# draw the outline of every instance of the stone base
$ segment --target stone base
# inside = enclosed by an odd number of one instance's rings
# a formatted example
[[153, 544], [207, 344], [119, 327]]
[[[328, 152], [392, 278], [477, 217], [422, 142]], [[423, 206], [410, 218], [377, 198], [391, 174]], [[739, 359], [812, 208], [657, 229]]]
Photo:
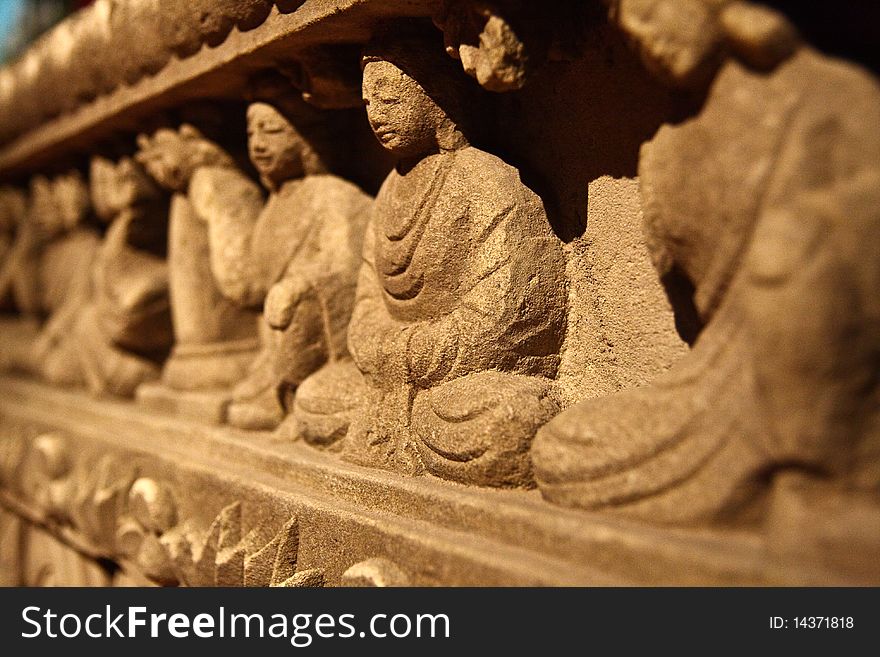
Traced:
[[136, 399], [138, 403], [146, 408], [156, 412], [211, 424], [223, 424], [226, 419], [226, 411], [231, 399], [231, 391], [225, 390], [186, 391], [171, 388], [161, 383], [147, 383], [141, 385], [136, 392]]
[[162, 382], [175, 390], [199, 391], [214, 388], [232, 387], [246, 376], [253, 361], [259, 353], [260, 341], [256, 338], [200, 345], [175, 345], [171, 355], [164, 365], [162, 373]]
[[[545, 502], [537, 491], [472, 489], [430, 477], [410, 477], [354, 466], [300, 442], [282, 442], [267, 434], [201, 425], [140, 404], [98, 399], [7, 376], [0, 379], [0, 505], [92, 559], [110, 559], [136, 580], [229, 585], [280, 583], [286, 586], [303, 586], [393, 582], [421, 585], [692, 585], [837, 584], [880, 582], [878, 572], [851, 574], [805, 555], [785, 557], [760, 530], [655, 528], [611, 516], [559, 508]], [[137, 499], [151, 499], [150, 523], [164, 532], [158, 540], [138, 526]], [[188, 562], [185, 554], [217, 556], [218, 563]], [[140, 395], [171, 403], [172, 395], [153, 395], [155, 386]], [[295, 563], [279, 573], [271, 563]], [[183, 407], [187, 396], [173, 392]], [[192, 551], [177, 549], [183, 540]]]

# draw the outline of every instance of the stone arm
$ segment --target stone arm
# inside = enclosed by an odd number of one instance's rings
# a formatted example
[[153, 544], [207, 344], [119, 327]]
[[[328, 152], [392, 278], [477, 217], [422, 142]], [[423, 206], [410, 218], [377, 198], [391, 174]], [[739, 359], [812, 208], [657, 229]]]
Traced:
[[506, 216], [490, 223], [494, 228], [468, 256], [476, 262], [462, 282], [460, 300], [453, 310], [434, 320], [406, 324], [395, 319], [389, 313], [371, 261], [372, 253], [365, 249], [366, 260], [359, 279], [355, 308], [349, 328], [349, 347], [360, 369], [380, 386], [407, 383], [428, 387], [474, 372], [492, 369], [551, 377], [555, 376], [559, 361], [559, 352], [565, 329], [567, 294], [564, 259], [559, 245], [551, 237], [513, 238], [507, 227], [517, 212], [505, 210]]
[[[462, 250], [455, 257], [462, 263], [454, 301], [441, 316], [407, 326], [399, 340], [404, 350], [403, 357], [408, 383], [426, 389], [472, 373], [490, 370], [555, 378], [559, 364], [559, 354], [566, 329], [568, 294], [565, 260], [559, 240], [552, 232], [541, 200], [521, 183], [518, 172], [494, 157], [477, 149], [464, 149], [456, 155], [458, 162], [446, 187], [452, 195], [447, 201], [447, 206], [466, 208], [462, 223], [454, 223], [468, 229], [456, 239]], [[479, 184], [475, 183], [475, 172], [479, 172]]]
[[567, 289], [564, 280], [564, 263], [558, 245], [546, 237], [522, 240], [508, 240], [507, 249], [497, 260], [487, 262], [471, 279], [464, 282], [462, 295], [455, 309], [434, 321], [416, 323], [406, 327], [399, 342], [405, 346], [405, 361], [409, 382], [425, 389], [474, 372], [496, 370], [554, 378], [559, 362], [559, 352], [565, 329]]
[[297, 310], [307, 300], [314, 300], [320, 313], [309, 320], [320, 323], [320, 332], [324, 334], [331, 352], [329, 356], [338, 356], [346, 352], [345, 333], [351, 313], [352, 300], [354, 296], [354, 284], [351, 274], [341, 268], [316, 263], [311, 266], [290, 268], [269, 290], [264, 307], [265, 318], [268, 324], [276, 330], [286, 330], [292, 321], [308, 321]]
[[212, 167], [198, 168], [190, 180], [189, 199], [198, 217], [207, 222], [210, 251], [211, 270], [221, 292], [229, 299], [242, 306], [259, 306], [264, 300], [268, 291], [259, 263], [252, 250], [252, 237], [255, 224], [265, 204], [260, 188], [244, 174], [232, 167]]
[[405, 352], [405, 342], [401, 342], [406, 325], [391, 316], [383, 298], [383, 291], [375, 270], [374, 239], [373, 225], [371, 223], [366, 230], [364, 248], [364, 260], [359, 273], [353, 310], [348, 330], [348, 348], [359, 369], [376, 387], [384, 388], [407, 382], [406, 364], [402, 357]]

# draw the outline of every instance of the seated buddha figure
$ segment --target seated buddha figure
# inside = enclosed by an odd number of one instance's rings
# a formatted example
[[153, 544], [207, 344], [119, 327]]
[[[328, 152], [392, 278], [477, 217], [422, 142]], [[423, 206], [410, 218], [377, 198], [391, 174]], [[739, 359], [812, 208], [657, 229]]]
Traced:
[[91, 287], [88, 300], [78, 311], [72, 327], [72, 337], [76, 341], [79, 363], [86, 384], [92, 392], [131, 396], [139, 384], [159, 377], [159, 361], [167, 354], [172, 342], [168, 289], [168, 274], [165, 253], [167, 245], [167, 198], [133, 159], [124, 156], [116, 163], [98, 156], [91, 161], [90, 184], [92, 202], [97, 219], [109, 225], [91, 268]]
[[551, 230], [541, 199], [521, 182], [517, 169], [469, 143], [467, 119], [472, 84], [439, 49], [433, 53], [425, 44], [398, 38], [394, 43], [370, 45], [363, 59], [363, 95], [369, 122], [378, 140], [397, 160], [377, 196], [367, 233], [348, 340], [352, 360], [335, 362], [306, 380], [300, 387], [289, 422], [290, 433], [315, 445], [338, 450], [353, 462], [415, 474], [427, 473], [467, 483], [496, 486], [527, 486], [533, 483], [528, 449], [536, 430], [558, 410], [551, 391], [566, 323], [567, 288], [561, 244]]
[[[77, 216], [92, 208], [97, 218], [110, 224], [103, 240], [94, 244], [94, 248], [78, 257], [75, 284], [58, 290], [58, 302], [43, 304], [51, 313], [33, 347], [32, 357], [38, 373], [52, 383], [86, 385], [91, 392], [130, 396], [139, 384], [159, 375], [158, 361], [170, 345], [170, 324], [167, 294], [167, 271], [162, 254], [165, 242], [164, 229], [167, 215], [161, 195], [143, 171], [127, 157], [114, 164], [100, 157], [92, 160], [90, 190], [79, 177], [65, 177], [56, 182], [54, 211], [59, 219]], [[58, 280], [46, 290], [59, 287], [64, 279], [72, 276], [68, 268], [60, 269], [63, 259], [47, 261], [44, 269]], [[47, 234], [52, 225], [45, 217], [39, 220], [43, 233]]]
[[30, 205], [28, 215], [29, 230], [22, 230], [20, 238], [30, 246], [26, 250], [31, 256], [23, 259], [33, 261], [36, 267], [31, 284], [35, 291], [21, 295], [32, 300], [21, 304], [29, 312], [52, 316], [73, 301], [82, 299], [88, 294], [89, 266], [98, 248], [100, 237], [92, 224], [91, 205], [88, 187], [82, 175], [76, 170], [49, 179], [38, 176], [32, 181]]
[[[880, 482], [877, 455], [880, 451], [880, 271], [876, 257], [880, 227], [880, 134], [866, 127], [880, 124], [880, 88], [866, 72], [802, 46], [771, 72], [753, 69], [734, 59], [723, 63], [699, 113], [687, 121], [663, 126], [642, 148], [639, 169], [647, 244], [660, 277], [691, 294], [670, 295], [693, 328], [693, 350], [652, 384], [575, 404], [541, 429], [532, 448], [538, 486], [547, 499], [566, 506], [613, 512], [656, 523], [752, 524], [772, 517], [786, 498], [821, 490], [823, 499], [846, 499], [848, 507], [864, 493], [876, 509]], [[837, 519], [822, 517], [830, 528]]]
[[93, 296], [98, 312], [102, 331], [112, 343], [135, 352], [160, 359], [170, 350], [172, 339], [169, 306], [167, 252], [168, 198], [133, 158], [124, 157], [115, 162], [96, 155], [91, 161], [90, 184], [93, 205], [97, 218], [107, 224], [107, 229], [93, 269]]
[[20, 365], [40, 375], [49, 382], [64, 385], [78, 385], [84, 382], [79, 366], [75, 341], [70, 339], [69, 328], [89, 296], [91, 267], [100, 246], [100, 235], [90, 224], [91, 208], [88, 186], [79, 172], [72, 171], [49, 180], [38, 175], [31, 181], [29, 206], [24, 225], [18, 234], [20, 252], [15, 264], [20, 284], [16, 286], [17, 305], [24, 314], [46, 319], [36, 340]]
[[160, 187], [171, 193], [168, 215], [168, 240], [167, 244], [168, 282], [174, 342], [170, 356], [163, 365], [161, 385], [172, 391], [218, 394], [224, 404], [228, 398], [227, 391], [245, 375], [259, 348], [257, 314], [232, 302], [220, 290], [211, 269], [208, 231], [204, 222], [197, 217], [189, 199], [189, 184], [194, 170], [206, 167], [235, 166], [230, 155], [203, 137], [201, 131], [185, 123], [180, 129], [162, 128], [150, 136], [140, 134], [135, 158]]
[[204, 223], [207, 234], [207, 255], [214, 284], [226, 300], [238, 308], [261, 312], [260, 349], [243, 379], [234, 387], [226, 415], [227, 422], [242, 429], [261, 430], [274, 429], [282, 420], [297, 386], [323, 363], [346, 355], [346, 330], [351, 311], [362, 240], [371, 198], [352, 183], [330, 173], [321, 154], [326, 139], [325, 122], [319, 112], [305, 105], [285, 81], [267, 78], [253, 81], [257, 99], [247, 109], [248, 151], [269, 198], [257, 184], [235, 165], [232, 157], [216, 158], [212, 162], [185, 154], [185, 150], [220, 151], [220, 146], [210, 143], [189, 126], [174, 149], [184, 161], [203, 162], [187, 170], [187, 198], [196, 220]]

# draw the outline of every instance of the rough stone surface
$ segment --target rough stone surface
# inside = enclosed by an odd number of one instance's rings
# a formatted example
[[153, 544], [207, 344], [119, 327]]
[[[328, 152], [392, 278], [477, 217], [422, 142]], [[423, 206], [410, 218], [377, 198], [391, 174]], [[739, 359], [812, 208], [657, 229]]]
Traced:
[[495, 157], [472, 146], [457, 119], [465, 104], [464, 93], [439, 77], [445, 63], [435, 55], [437, 78], [425, 77], [432, 64], [431, 55], [379, 43], [365, 55], [364, 94], [368, 118], [379, 141], [399, 159], [378, 195], [369, 227], [349, 335], [354, 364], [333, 365], [339, 373], [305, 385], [293, 419], [308, 441], [324, 445], [322, 406], [338, 376], [362, 377], [364, 391], [351, 391], [361, 405], [341, 399], [339, 413], [351, 413], [343, 448], [349, 459], [410, 472], [426, 471], [461, 482], [500, 486], [531, 484], [528, 448], [535, 429], [558, 409], [550, 393], [564, 333], [567, 290], [561, 244], [552, 233], [540, 199], [519, 181], [516, 171]]
[[138, 160], [158, 183], [173, 193], [168, 220], [169, 228], [168, 250], [170, 299], [175, 341], [173, 351], [163, 370], [163, 382], [173, 389], [192, 390], [215, 389], [232, 385], [243, 376], [259, 347], [256, 312], [240, 306], [223, 295], [212, 272], [209, 258], [205, 257], [209, 250], [208, 227], [198, 216], [188, 196], [189, 181], [197, 169], [208, 166], [232, 166], [231, 157], [216, 145], [204, 139], [199, 131], [185, 124], [179, 132], [163, 128], [151, 138], [139, 136]]
[[[587, 508], [609, 507], [654, 520], [691, 521], [753, 514], [775, 472], [791, 469], [822, 473], [847, 486], [876, 490], [873, 456], [879, 438], [876, 428], [877, 309], [872, 291], [877, 283], [876, 267], [868, 265], [878, 232], [878, 134], [864, 134], [862, 121], [880, 119], [880, 94], [875, 82], [856, 70], [826, 61], [805, 49], [765, 78], [731, 62], [720, 71], [701, 114], [682, 125], [665, 127], [643, 149], [640, 170], [650, 251], [661, 275], [677, 269], [694, 286], [693, 303], [702, 328], [692, 352], [655, 384], [571, 409], [546, 426], [533, 456], [547, 498]], [[699, 175], [701, 186], [695, 189], [686, 183]]]
[[740, 0], [195, 0], [99, 0], [46, 33], [0, 72], [0, 559], [4, 585], [357, 586], [547, 584], [876, 584], [880, 507], [880, 313], [876, 256], [880, 231], [880, 96], [875, 65], [847, 46], [849, 34], [821, 38], [805, 13]]

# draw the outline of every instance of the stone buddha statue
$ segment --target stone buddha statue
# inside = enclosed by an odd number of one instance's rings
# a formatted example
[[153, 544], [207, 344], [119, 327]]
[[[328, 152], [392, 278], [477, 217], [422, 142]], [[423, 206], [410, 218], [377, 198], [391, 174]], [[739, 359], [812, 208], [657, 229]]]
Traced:
[[169, 290], [174, 338], [174, 346], [162, 372], [162, 384], [171, 390], [225, 395], [224, 391], [242, 379], [259, 348], [257, 312], [242, 307], [227, 298], [219, 288], [211, 269], [207, 226], [196, 214], [189, 197], [189, 182], [196, 169], [209, 166], [234, 167], [232, 156], [206, 139], [195, 127], [185, 124], [178, 130], [163, 128], [151, 136], [139, 135], [136, 159], [157, 183], [172, 194], [168, 218], [168, 248]]
[[74, 346], [68, 338], [67, 330], [78, 309], [89, 298], [90, 268], [100, 244], [100, 236], [89, 223], [91, 206], [87, 185], [79, 172], [72, 171], [50, 179], [39, 175], [31, 180], [27, 214], [16, 235], [16, 242], [6, 264], [12, 281], [16, 305], [23, 314], [45, 321], [35, 342], [28, 350], [15, 358], [16, 366], [33, 371], [53, 383], [76, 385], [83, 383]]
[[[331, 135], [324, 133], [320, 114], [295, 95], [289, 84], [267, 78], [254, 83], [255, 93], [267, 99], [253, 102], [247, 110], [249, 155], [269, 196], [229, 159], [196, 165], [188, 173], [188, 197], [194, 218], [205, 223], [211, 278], [224, 299], [238, 308], [262, 312], [261, 350], [233, 392], [226, 416], [229, 423], [245, 429], [272, 429], [281, 422], [297, 386], [322, 364], [346, 355], [346, 329], [351, 311], [362, 240], [371, 198], [354, 185], [330, 173], [320, 151]], [[193, 137], [180, 148], [220, 150], [202, 137]]]
[[[756, 27], [736, 34], [748, 61], [764, 64], [781, 51], [786, 59], [767, 71], [731, 58], [722, 65], [698, 114], [686, 121], [664, 126], [642, 147], [639, 169], [648, 247], [660, 276], [691, 294], [678, 308], [691, 317], [693, 350], [653, 384], [574, 405], [542, 428], [532, 450], [539, 485], [546, 498], [562, 505], [611, 511], [657, 523], [754, 523], [769, 516], [772, 500], [787, 499], [787, 487], [821, 491], [819, 497], [841, 496], [849, 507], [863, 493], [876, 503], [880, 473], [876, 467], [880, 438], [880, 297], [880, 271], [876, 257], [880, 227], [880, 139], [873, 127], [880, 124], [880, 88], [867, 72], [790, 43], [790, 30], [777, 15], [732, 5], [728, 23]], [[754, 43], [753, 35], [766, 35], [766, 43]], [[817, 517], [824, 526], [835, 520]]]
[[[128, 157], [116, 163], [97, 157], [92, 160], [90, 190], [77, 178], [66, 177], [56, 191], [56, 206], [60, 218], [73, 215], [73, 208], [91, 208], [99, 219], [109, 225], [104, 239], [79, 261], [76, 282], [55, 305], [34, 346], [33, 357], [40, 374], [52, 383], [86, 385], [92, 393], [131, 396], [140, 383], [158, 377], [160, 358], [166, 354], [171, 342], [167, 274], [164, 258], [167, 212], [163, 196], [142, 170]], [[54, 271], [57, 277], [71, 275], [66, 271]], [[54, 260], [49, 271], [61, 264]], [[91, 195], [80, 200], [82, 191]], [[71, 209], [64, 212], [65, 202]]]
[[439, 49], [398, 37], [394, 43], [369, 46], [363, 59], [363, 95], [369, 122], [378, 140], [398, 161], [379, 191], [366, 237], [348, 343], [352, 359], [327, 366], [301, 384], [288, 429], [313, 445], [341, 450], [350, 461], [416, 474], [426, 472], [467, 483], [496, 486], [528, 486], [533, 482], [528, 450], [536, 430], [559, 410], [551, 392], [566, 326], [567, 285], [561, 244], [551, 230], [541, 199], [521, 182], [517, 169], [470, 143], [468, 121], [472, 84]]

